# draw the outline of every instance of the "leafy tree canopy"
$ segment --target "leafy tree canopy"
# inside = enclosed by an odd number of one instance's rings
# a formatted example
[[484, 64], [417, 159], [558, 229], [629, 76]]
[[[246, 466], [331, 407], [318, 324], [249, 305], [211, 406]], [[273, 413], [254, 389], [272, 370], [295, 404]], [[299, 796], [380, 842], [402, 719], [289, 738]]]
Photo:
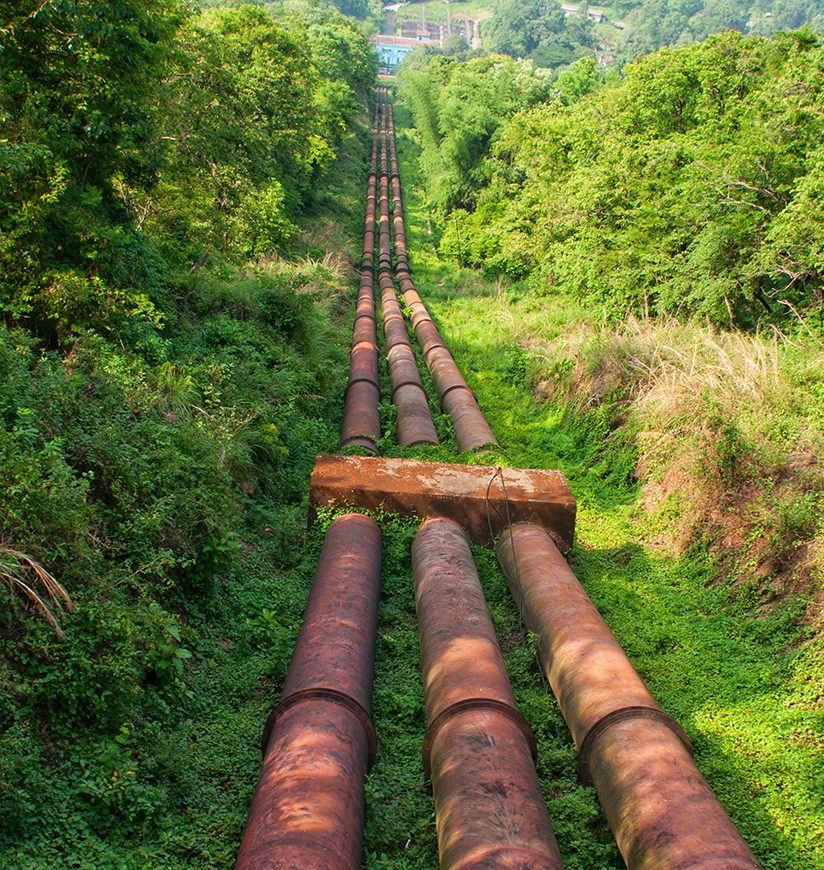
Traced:
[[485, 46], [494, 52], [498, 52], [518, 58], [529, 57], [539, 66], [554, 67], [566, 64], [594, 49], [597, 43], [592, 24], [585, 16], [565, 16], [560, 4], [551, 0], [501, 0], [496, 8], [494, 16], [483, 28]]
[[155, 0], [120, 0], [116, 3], [0, 0], [4, 26], [0, 33], [0, 114], [4, 138], [0, 139], [0, 312], [11, 323], [23, 322], [51, 343], [68, 343], [79, 328], [120, 330], [158, 325], [165, 302], [170, 267], [190, 265], [209, 253], [231, 258], [263, 253], [285, 245], [295, 235], [295, 218], [309, 202], [320, 173], [328, 166], [376, 70], [373, 53], [354, 23], [332, 7], [291, 1], [266, 9], [251, 4], [193, 15], [180, 3]]
[[[558, 76], [552, 97], [504, 119], [492, 136], [491, 154], [453, 183], [453, 188], [475, 183], [473, 198], [431, 198], [443, 217], [442, 250], [461, 261], [515, 277], [529, 276], [541, 293], [558, 289], [607, 308], [614, 313], [666, 311], [703, 314], [721, 323], [752, 324], [763, 317], [778, 321], [822, 304], [824, 225], [821, 220], [824, 57], [821, 38], [806, 29], [768, 39], [728, 34], [686, 48], [661, 51], [628, 67], [623, 83], [599, 88], [583, 67]], [[452, 106], [462, 117], [443, 129], [457, 129], [474, 114]]]

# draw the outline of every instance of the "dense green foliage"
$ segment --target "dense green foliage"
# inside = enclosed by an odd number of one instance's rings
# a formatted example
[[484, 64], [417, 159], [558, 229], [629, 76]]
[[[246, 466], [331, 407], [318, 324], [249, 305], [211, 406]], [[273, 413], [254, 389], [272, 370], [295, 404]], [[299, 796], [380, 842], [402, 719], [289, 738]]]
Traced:
[[604, 64], [616, 68], [643, 55], [664, 47], [699, 42], [714, 34], [730, 31], [763, 36], [808, 25], [819, 31], [824, 30], [824, 2], [820, 0], [658, 0], [614, 0], [608, 3], [586, 4], [566, 0], [566, 12], [558, 0], [457, 0], [426, 0], [403, 6], [396, 15], [401, 20], [422, 20], [445, 22], [450, 13], [456, 21], [465, 15], [480, 21], [484, 51], [502, 52], [517, 58], [529, 57], [541, 66], [557, 68], [579, 57], [602, 55]]
[[543, 0], [512, 0], [497, 6], [493, 17], [483, 28], [484, 46], [487, 50], [506, 54], [519, 58], [528, 57], [541, 67], [552, 67], [568, 64], [578, 57], [591, 53], [598, 41], [591, 21], [583, 15], [565, 16], [560, 4]]
[[334, 155], [342, 134], [374, 72], [371, 52], [353, 24], [332, 9], [294, 5], [279, 7], [279, 23], [262, 9], [218, 10], [189, 19], [173, 4], [135, 0], [114, 8], [109, 4], [11, 4], [2, 17], [10, 23], [0, 35], [0, 110], [5, 138], [0, 141], [0, 311], [54, 345], [71, 343], [73, 332], [90, 327], [132, 335], [158, 324], [168, 291], [167, 269], [189, 264], [214, 253], [236, 258], [277, 248], [294, 235], [296, 217], [309, 200], [313, 184]]
[[[300, 618], [309, 567], [301, 566], [303, 484], [316, 453], [335, 446], [345, 372], [346, 338], [337, 331], [348, 284], [342, 261], [288, 263], [282, 254], [326, 255], [305, 232], [309, 215], [346, 243], [342, 219], [361, 223], [360, 186], [368, 137], [357, 121], [374, 78], [374, 56], [356, 25], [331, 7], [294, 2], [269, 10], [251, 6], [192, 14], [176, 3], [127, 0], [119, 3], [0, 3], [0, 382], [0, 765], [0, 863], [4, 866], [229, 866], [237, 846], [259, 760], [255, 743]], [[74, 603], [62, 611], [35, 564], [56, 576]], [[60, 634], [43, 617], [46, 606], [57, 616]], [[338, 189], [334, 200], [318, 195], [327, 183]]]
[[[444, 228], [440, 250], [461, 262], [513, 277], [531, 276], [538, 293], [564, 292], [619, 316], [629, 311], [698, 313], [723, 323], [752, 324], [761, 317], [790, 321], [797, 310], [818, 311], [821, 305], [824, 232], [819, 204], [822, 194], [822, 44], [811, 32], [802, 31], [770, 40], [726, 35], [689, 48], [661, 52], [632, 65], [621, 85], [599, 87], [597, 76], [582, 79], [577, 95], [592, 87], [598, 92], [573, 100], [555, 98], [513, 116], [487, 135], [494, 143], [490, 159], [479, 154], [467, 177], [490, 179], [473, 203], [450, 202], [433, 191], [431, 201]], [[403, 96], [412, 107], [427, 153], [443, 174], [451, 167], [448, 150], [462, 123], [439, 119], [455, 109], [446, 86], [422, 123], [417, 96], [403, 78]], [[439, 130], [440, 142], [428, 132]], [[436, 171], [429, 185], [439, 184]]]
[[797, 29], [806, 24], [818, 30], [824, 29], [824, 6], [820, 0], [762, 0], [754, 3], [747, 0], [674, 0], [642, 0], [641, 4], [633, 0], [618, 0], [612, 5], [626, 20], [629, 35], [621, 54], [633, 58], [668, 45], [679, 45], [700, 41], [713, 34], [731, 30], [758, 35], [769, 35], [777, 31]]
[[493, 136], [504, 120], [515, 112], [548, 97], [550, 76], [527, 61], [516, 62], [504, 56], [478, 58], [465, 63], [450, 57], [437, 57], [427, 60], [405, 62], [401, 72], [404, 98], [413, 109], [417, 126], [422, 135], [423, 149], [421, 159], [433, 205], [442, 213], [473, 206], [478, 192], [489, 182], [489, 168], [484, 161]]

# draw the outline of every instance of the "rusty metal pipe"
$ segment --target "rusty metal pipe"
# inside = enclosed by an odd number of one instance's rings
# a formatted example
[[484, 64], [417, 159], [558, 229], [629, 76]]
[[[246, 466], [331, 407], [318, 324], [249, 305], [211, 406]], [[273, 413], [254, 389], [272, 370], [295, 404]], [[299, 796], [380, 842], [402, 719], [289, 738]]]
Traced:
[[497, 444], [497, 440], [477, 401], [445, 344], [437, 327], [431, 319], [418, 317], [415, 327], [416, 335], [421, 346], [425, 361], [435, 384], [442, 410], [452, 418], [457, 445], [461, 452]]
[[[374, 324], [372, 324], [370, 339], [361, 340], [354, 344], [350, 356], [349, 382], [350, 386], [357, 381], [366, 380], [373, 384], [377, 388], [379, 387], [377, 357], [377, 347], [374, 335]], [[363, 322], [368, 322], [366, 318], [358, 318], [356, 324]]]
[[534, 524], [516, 524], [503, 531], [496, 554], [527, 627], [539, 634], [543, 667], [579, 751], [579, 766], [583, 780], [594, 785], [625, 862], [631, 870], [751, 870], [760, 866], [692, 760], [690, 742], [678, 724], [661, 710], [546, 531]]
[[450, 415], [455, 433], [456, 442], [460, 451], [475, 450], [497, 444], [497, 440], [469, 387], [452, 390], [444, 395], [442, 403], [444, 412]]
[[378, 149], [378, 120], [380, 116], [376, 108], [372, 142], [371, 170], [368, 177], [366, 211], [364, 222], [364, 234], [348, 382], [344, 402], [344, 409], [339, 446], [359, 446], [376, 453], [380, 437], [378, 357], [375, 321], [376, 317], [374, 291], [375, 276], [374, 257], [376, 222], [377, 177], [375, 172]]
[[440, 518], [423, 523], [412, 546], [412, 558], [428, 727], [423, 758], [432, 780], [441, 869], [450, 870], [485, 867], [560, 869], [562, 864], [534, 766], [534, 740], [528, 725], [518, 712], [464, 530], [452, 520]]
[[370, 716], [379, 583], [381, 540], [377, 525], [365, 515], [350, 514], [335, 520], [327, 531], [301, 629], [279, 703], [268, 720], [264, 736], [264, 761], [236, 863], [236, 870], [258, 870], [295, 867], [322, 870], [355, 870], [361, 866], [361, 844], [364, 813], [364, 780], [375, 751], [375, 735]]
[[[392, 385], [392, 400], [396, 410], [398, 444], [403, 447], [425, 444], [437, 444], [439, 440], [432, 419], [427, 397], [395, 292], [391, 264], [391, 245], [387, 172], [387, 141], [385, 125], [380, 134], [380, 158], [381, 162], [379, 212], [380, 216], [378, 281], [381, 294], [390, 378]], [[391, 221], [397, 244], [398, 215]]]
[[384, 328], [387, 347], [390, 351], [397, 346], [407, 344], [409, 341], [406, 324], [401, 315], [394, 315], [390, 317], [386, 315], [386, 308], [384, 308]]
[[433, 422], [428, 402], [428, 398], [422, 385], [418, 382], [411, 381], [407, 383], [401, 383], [393, 389], [392, 401], [397, 410], [397, 439], [400, 446], [407, 447], [438, 444], [439, 440]]
[[378, 453], [377, 442], [380, 437], [380, 420], [378, 411], [379, 393], [378, 388], [369, 381], [363, 380], [350, 383], [346, 394], [340, 444], [341, 448], [348, 446], [362, 446], [374, 453]]
[[365, 315], [356, 316], [353, 332], [353, 343], [356, 348], [360, 343], [372, 344], [376, 342], [376, 333], [375, 320], [373, 315], [370, 313]]
[[[382, 126], [380, 143], [381, 165], [380, 189], [381, 227], [381, 251], [383, 251], [384, 209], [387, 213], [386, 230], [388, 236], [388, 205], [386, 167], [387, 149], [392, 170], [393, 221], [396, 262], [395, 274], [406, 306], [411, 309], [411, 320], [427, 366], [433, 379], [442, 409], [451, 415], [457, 443], [461, 452], [497, 444], [497, 440], [432, 318], [410, 278], [403, 218], [400, 180], [397, 174], [397, 158], [392, 105], [388, 103], [381, 117]], [[396, 326], [392, 335], [400, 333]]]

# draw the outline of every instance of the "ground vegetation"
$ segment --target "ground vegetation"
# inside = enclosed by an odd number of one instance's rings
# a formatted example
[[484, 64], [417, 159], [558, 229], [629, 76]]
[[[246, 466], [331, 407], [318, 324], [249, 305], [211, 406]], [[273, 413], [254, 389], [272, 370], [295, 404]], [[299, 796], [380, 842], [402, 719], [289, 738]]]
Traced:
[[316, 453], [335, 446], [344, 380], [347, 337], [341, 333], [350, 291], [347, 245], [356, 243], [362, 218], [361, 183], [370, 140], [361, 113], [375, 76], [375, 59], [358, 26], [331, 7], [302, 3], [211, 9], [199, 15], [176, 3], [128, 0], [122, 3], [4, 3], [0, 36], [0, 436], [0, 808], [0, 862], [3, 866], [166, 867], [231, 866], [256, 776], [260, 728], [288, 661], [313, 566], [303, 564], [305, 482]]

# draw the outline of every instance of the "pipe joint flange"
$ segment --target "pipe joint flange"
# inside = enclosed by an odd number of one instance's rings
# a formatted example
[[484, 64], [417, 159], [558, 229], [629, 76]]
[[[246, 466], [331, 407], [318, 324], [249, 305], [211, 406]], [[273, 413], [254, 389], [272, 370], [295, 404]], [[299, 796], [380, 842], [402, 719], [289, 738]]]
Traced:
[[428, 397], [425, 389], [420, 381], [410, 379], [406, 379], [394, 386], [391, 392], [390, 398], [394, 405], [394, 398], [397, 391], [403, 387], [410, 386], [414, 386], [420, 389], [424, 396], [428, 405]]
[[342, 692], [332, 689], [319, 687], [301, 690], [290, 695], [280, 701], [270, 714], [265, 724], [261, 740], [261, 750], [264, 757], [273, 731], [278, 718], [288, 710], [300, 703], [316, 700], [327, 701], [345, 708], [353, 713], [363, 727], [367, 742], [368, 750], [367, 771], [371, 770], [376, 757], [377, 747], [377, 737], [375, 728], [370, 715], [356, 700]]
[[338, 444], [338, 449], [341, 450], [348, 446], [355, 446], [363, 448], [376, 456], [380, 456], [380, 451], [377, 445], [377, 438], [370, 435], [353, 435], [341, 440]]
[[473, 710], [488, 710], [500, 713], [511, 720], [521, 731], [527, 743], [534, 763], [537, 763], [537, 746], [534, 736], [528, 723], [517, 709], [506, 703], [492, 698], [469, 698], [455, 703], [440, 712], [430, 724], [427, 729], [423, 746], [423, 764], [426, 780], [431, 780], [431, 755], [432, 745], [437, 734], [446, 722], [466, 711]]
[[440, 406], [443, 410], [443, 400], [448, 394], [457, 390], [465, 390], [474, 399], [477, 405], [477, 399], [474, 393], [466, 383], [461, 384], [457, 383], [447, 387], [439, 396]]
[[350, 388], [359, 383], [367, 383], [373, 386], [378, 392], [380, 395], [380, 387], [378, 383], [370, 377], [364, 376], [358, 376], [349, 381], [344, 392], [344, 402], [348, 395]]
[[590, 769], [590, 759], [596, 742], [609, 728], [620, 722], [638, 718], [659, 721], [668, 727], [681, 742], [692, 756], [693, 750], [691, 741], [676, 720], [658, 708], [643, 706], [630, 706], [615, 710], [607, 714], [590, 727], [583, 740], [579, 752], [578, 766], [580, 778], [583, 784], [588, 786], [593, 784]]
[[431, 352], [437, 349], [441, 349], [448, 350], [448, 349], [444, 343], [435, 343], [426, 348], [422, 348], [423, 357], [425, 361]]

